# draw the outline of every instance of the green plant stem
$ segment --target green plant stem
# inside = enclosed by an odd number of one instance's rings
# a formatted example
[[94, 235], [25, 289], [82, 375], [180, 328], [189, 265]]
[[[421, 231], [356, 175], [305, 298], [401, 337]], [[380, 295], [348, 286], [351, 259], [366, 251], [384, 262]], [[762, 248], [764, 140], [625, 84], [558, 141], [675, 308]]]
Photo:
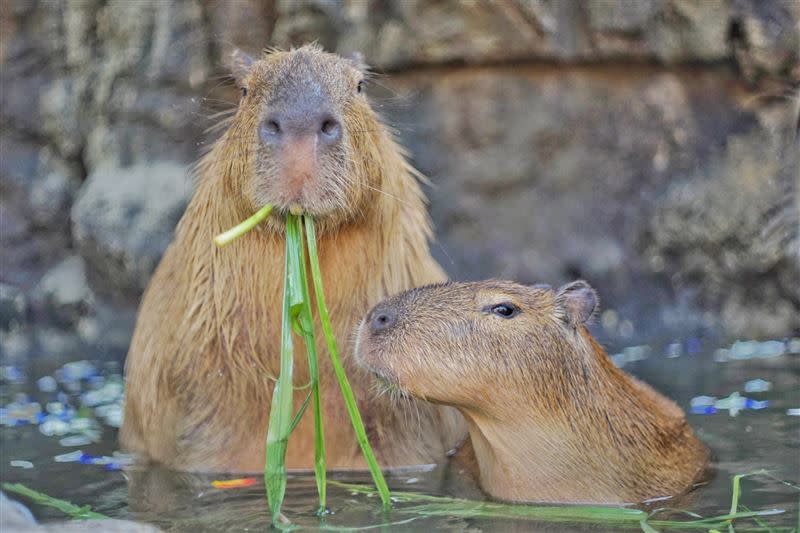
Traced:
[[294, 231], [298, 236], [298, 242], [295, 248], [296, 257], [294, 263], [298, 267], [291, 273], [295, 277], [302, 296], [303, 305], [298, 317], [301, 333], [306, 348], [312, 389], [315, 433], [315, 457], [314, 470], [320, 504], [319, 513], [324, 513], [327, 509], [326, 492], [326, 456], [322, 415], [318, 359], [314, 329], [312, 309], [309, 293], [306, 264], [305, 243], [303, 239], [303, 228], [301, 218], [289, 214], [288, 223], [295, 225]]
[[313, 220], [309, 217], [304, 217], [306, 236], [315, 294], [322, 327], [325, 337], [331, 362], [333, 366], [356, 437], [366, 461], [383, 504], [384, 509], [391, 508], [391, 499], [388, 487], [367, 438], [365, 428], [357, 406], [356, 401], [342, 364], [339, 358], [335, 340], [327, 311], [316, 243], [316, 236]]
[[[639, 529], [648, 533], [659, 528], [681, 530], [697, 530], [724, 529], [730, 520], [753, 519], [773, 515], [777, 510], [736, 512], [708, 518], [702, 518], [692, 512], [692, 520], [654, 520], [652, 515], [636, 508], [583, 505], [516, 505], [485, 501], [476, 501], [404, 491], [393, 493], [393, 499], [402, 504], [416, 504], [412, 506], [403, 505], [394, 512], [405, 514], [412, 514], [418, 517], [436, 517], [485, 519], [489, 520], [500, 519], [527, 520], [547, 522], [572, 522], [606, 524], [614, 524], [620, 529]], [[330, 480], [331, 484], [359, 494], [373, 495], [377, 492], [371, 487]], [[773, 528], [765, 524], [757, 523], [757, 527], [747, 526], [736, 528], [741, 531], [786, 531], [790, 528]]]
[[218, 247], [222, 247], [237, 239], [252, 229], [269, 215], [273, 208], [272, 204], [267, 204], [250, 217], [232, 228], [218, 235], [214, 238], [214, 242]]
[[78, 506], [67, 501], [52, 497], [43, 493], [33, 490], [22, 484], [16, 483], [2, 483], [3, 490], [21, 495], [28, 498], [37, 504], [57, 509], [75, 519], [110, 519], [108, 516], [92, 511], [90, 506]]
[[298, 296], [290, 274], [295, 266], [292, 260], [293, 245], [296, 248], [298, 237], [291, 224], [287, 224], [284, 281], [280, 354], [280, 372], [273, 391], [268, 426], [266, 448], [266, 461], [264, 475], [268, 503], [271, 511], [273, 525], [278, 525], [280, 520], [280, 512], [285, 493], [287, 477], [285, 465], [285, 457], [288, 440], [293, 424], [292, 408], [293, 404], [293, 356], [292, 323], [293, 304], [295, 304]]

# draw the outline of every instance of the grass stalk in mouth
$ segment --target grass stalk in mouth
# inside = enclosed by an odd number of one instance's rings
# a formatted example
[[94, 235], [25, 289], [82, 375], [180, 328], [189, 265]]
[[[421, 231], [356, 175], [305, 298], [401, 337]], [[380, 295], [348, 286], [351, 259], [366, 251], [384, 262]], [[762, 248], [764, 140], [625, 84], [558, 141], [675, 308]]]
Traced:
[[[389, 490], [366, 435], [366, 431], [353, 393], [339, 356], [325, 300], [313, 221], [311, 217], [288, 213], [286, 223], [284, 273], [284, 289], [281, 319], [280, 370], [272, 395], [267, 436], [264, 478], [273, 525], [279, 525], [281, 521], [280, 511], [285, 495], [287, 476], [285, 464], [288, 439], [309, 404], [313, 404], [315, 435], [315, 454], [314, 469], [320, 503], [319, 514], [325, 513], [327, 506], [326, 460], [320, 388], [318, 358], [308, 277], [306, 245], [320, 320], [329, 354], [356, 437], [371, 473], [385, 510], [391, 506]], [[311, 383], [311, 391], [296, 414], [292, 415], [294, 390], [293, 381], [293, 331], [303, 339], [307, 353]], [[273, 209], [268, 204], [242, 223], [216, 237], [214, 242], [221, 247], [244, 235], [267, 217]]]
[[293, 215], [288, 215], [287, 224], [294, 226], [293, 231], [298, 241], [294, 247], [296, 256], [294, 263], [297, 267], [289, 274], [296, 278], [295, 284], [299, 287], [302, 297], [303, 305], [298, 315], [297, 324], [304, 341], [307, 354], [312, 391], [315, 434], [315, 458], [314, 469], [320, 504], [318, 512], [322, 514], [327, 511], [326, 490], [326, 459], [320, 390], [319, 371], [311, 302], [309, 292], [306, 265], [306, 257], [303, 236], [303, 227], [301, 218]]
[[323, 332], [325, 336], [329, 354], [355, 433], [381, 499], [384, 508], [388, 509], [391, 505], [390, 492], [376, 458], [367, 438], [364, 424], [359, 412], [353, 392], [348, 380], [343, 366], [339, 358], [335, 338], [333, 334], [325, 301], [323, 285], [316, 242], [316, 235], [313, 221], [310, 217], [304, 216], [305, 229], [314, 288]]
[[234, 241], [252, 229], [266, 218], [270, 214], [273, 209], [273, 204], [267, 204], [250, 217], [233, 228], [218, 235], [214, 238], [214, 242], [217, 246], [222, 247]]
[[296, 255], [295, 251], [299, 238], [296, 233], [296, 226], [287, 223], [284, 269], [284, 288], [281, 319], [280, 370], [273, 392], [270, 410], [266, 443], [266, 458], [264, 476], [268, 503], [272, 516], [272, 523], [278, 525], [281, 517], [280, 511], [284, 498], [287, 479], [285, 464], [285, 457], [289, 436], [293, 427], [293, 351], [292, 328], [293, 312], [298, 311], [301, 304], [302, 295], [290, 274], [296, 268], [293, 259]]

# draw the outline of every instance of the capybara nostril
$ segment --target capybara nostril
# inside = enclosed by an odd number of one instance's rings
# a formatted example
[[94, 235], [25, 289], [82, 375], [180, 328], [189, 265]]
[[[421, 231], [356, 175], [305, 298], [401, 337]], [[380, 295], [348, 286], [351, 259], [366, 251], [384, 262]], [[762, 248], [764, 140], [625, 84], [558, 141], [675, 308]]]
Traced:
[[329, 116], [324, 118], [320, 130], [321, 139], [328, 144], [332, 144], [339, 141], [342, 135], [342, 128], [339, 121]]
[[279, 119], [276, 117], [271, 117], [263, 121], [259, 129], [259, 133], [262, 141], [268, 144], [276, 143], [280, 138], [282, 131]]
[[396, 322], [397, 316], [395, 312], [389, 309], [375, 309], [371, 315], [369, 325], [372, 333], [381, 333], [393, 327]]

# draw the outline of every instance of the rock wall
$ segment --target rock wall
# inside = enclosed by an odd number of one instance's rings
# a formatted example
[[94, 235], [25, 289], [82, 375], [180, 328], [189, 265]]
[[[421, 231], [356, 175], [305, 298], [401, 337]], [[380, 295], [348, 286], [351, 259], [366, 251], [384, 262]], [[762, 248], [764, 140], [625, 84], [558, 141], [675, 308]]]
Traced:
[[312, 40], [342, 54], [360, 51], [378, 73], [369, 89], [374, 102], [413, 153], [415, 164], [432, 178], [431, 209], [437, 228], [436, 254], [454, 278], [503, 277], [555, 283], [582, 276], [597, 286], [614, 319], [605, 321], [609, 335], [687, 334], [688, 329], [721, 328], [736, 336], [779, 336], [800, 332], [800, 260], [797, 123], [800, 76], [800, 2], [796, 0], [644, 0], [633, 2], [549, 0], [464, 1], [432, 0], [258, 0], [136, 0], [11, 0], [0, 3], [0, 230], [0, 351], [9, 358], [83, 350], [124, 355], [138, 299], [192, 191], [191, 164], [214, 137], [206, 131], [238, 100], [224, 65], [233, 46], [254, 52], [266, 46], [286, 47]]

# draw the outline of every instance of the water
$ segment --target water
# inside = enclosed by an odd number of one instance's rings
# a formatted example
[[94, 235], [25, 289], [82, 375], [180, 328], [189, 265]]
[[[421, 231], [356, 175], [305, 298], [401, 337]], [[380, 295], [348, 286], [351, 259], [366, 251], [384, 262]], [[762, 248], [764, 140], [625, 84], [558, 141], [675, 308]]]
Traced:
[[[677, 501], [656, 503], [651, 506], [676, 507], [707, 516], [723, 515], [730, 507], [732, 475], [766, 468], [778, 479], [800, 482], [800, 418], [786, 412], [800, 407], [800, 357], [795, 346], [785, 342], [783, 353], [773, 345], [737, 345], [703, 346], [694, 340], [610, 351], [620, 364], [678, 402], [688, 412], [693, 398], [706, 395], [716, 400], [696, 399], [697, 404], [729, 399], [734, 391], [751, 400], [750, 405], [731, 417], [732, 410], [710, 409], [687, 415], [692, 426], [714, 453], [715, 476], [709, 483]], [[96, 426], [83, 428], [83, 434], [98, 442], [68, 448], [58, 443], [65, 435], [44, 436], [37, 425], [1, 428], [0, 476], [4, 482], [22, 482], [30, 487], [114, 517], [149, 522], [169, 531], [265, 530], [269, 522], [261, 478], [245, 488], [216, 489], [211, 482], [232, 477], [178, 473], [155, 468], [117, 468], [125, 462], [115, 456], [112, 466], [54, 461], [53, 457], [79, 449], [88, 457], [111, 456], [116, 449], [117, 428], [113, 413], [113, 386], [108, 397], [88, 396], [95, 405], [82, 409], [77, 415], [103, 415]], [[284, 508], [285, 514], [305, 529], [366, 528], [397, 531], [435, 530], [440, 531], [618, 531], [620, 526], [480, 518], [424, 517], [403, 511], [413, 504], [398, 504], [390, 516], [381, 514], [377, 497], [369, 497], [335, 485], [329, 486], [329, 505], [333, 513], [322, 520], [314, 515], [317, 504], [316, 487], [312, 475], [300, 474], [290, 477]], [[392, 489], [476, 499], [481, 493], [456, 467], [442, 466], [391, 472], [387, 479]], [[772, 527], [797, 527], [800, 491], [768, 477], [744, 479], [742, 504], [753, 510], [781, 509], [786, 512], [761, 519]], [[9, 370], [0, 390], [0, 404], [7, 405], [22, 391], [44, 405], [65, 390], [63, 369], [58, 375], [62, 380], [54, 392], [51, 380], [37, 381], [44, 376], [56, 374], [58, 365], [51, 361], [33, 360], [20, 376]], [[109, 364], [99, 365], [103, 377], [80, 375], [86, 368], [72, 365], [73, 380], [82, 378], [80, 391], [69, 383], [71, 403], [77, 408], [79, 394], [102, 389], [120, 369]], [[367, 473], [333, 472], [330, 479], [368, 485]], [[47, 522], [65, 519], [59, 511], [31, 505], [37, 519]], [[10, 461], [29, 461], [33, 468], [11, 467]]]

